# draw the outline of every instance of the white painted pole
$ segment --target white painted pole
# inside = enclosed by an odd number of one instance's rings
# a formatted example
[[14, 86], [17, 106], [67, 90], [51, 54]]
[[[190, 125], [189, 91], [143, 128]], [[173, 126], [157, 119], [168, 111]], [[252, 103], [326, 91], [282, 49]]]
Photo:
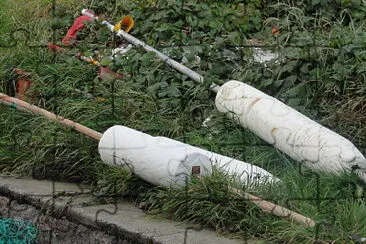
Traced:
[[[158, 58], [162, 60], [170, 66], [183, 74], [187, 75], [189, 77], [194, 81], [199, 83], [203, 83], [203, 78], [201, 75], [185, 66], [172, 59], [166, 55], [162, 53], [138, 39], [133, 36], [122, 30], [115, 32], [114, 25], [105, 20], [101, 23], [106, 25], [109, 30], [130, 43], [136, 46], [141, 46], [145, 51], [154, 52]], [[82, 14], [96, 20], [100, 20], [98, 16], [86, 9], [82, 9]], [[212, 83], [210, 87], [212, 91], [217, 92], [219, 88], [219, 85]]]

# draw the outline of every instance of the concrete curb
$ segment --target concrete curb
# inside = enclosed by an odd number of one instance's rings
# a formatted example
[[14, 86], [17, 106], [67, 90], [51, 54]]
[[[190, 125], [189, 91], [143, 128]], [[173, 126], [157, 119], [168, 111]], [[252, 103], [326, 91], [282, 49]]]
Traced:
[[[230, 244], [243, 243], [243, 241], [229, 239], [218, 236], [215, 232], [207, 229], [200, 229], [194, 230], [194, 226], [161, 219], [152, 218], [130, 202], [123, 201], [113, 204], [99, 204], [94, 201], [90, 188], [77, 184], [35, 180], [30, 178], [19, 178], [4, 176], [0, 176], [0, 196], [4, 196], [0, 203], [0, 215], [20, 219], [28, 219], [35, 223], [42, 233], [45, 228], [43, 221], [48, 218], [48, 222], [52, 222], [55, 230], [51, 231], [54, 235], [60, 229], [60, 225], [64, 227], [63, 233], [65, 237], [58, 242], [53, 236], [47, 238], [53, 243], [156, 243], [171, 244], [179, 243], [206, 244]], [[47, 224], [46, 230], [50, 231], [50, 224]], [[73, 233], [79, 233], [76, 237]], [[85, 238], [89, 238], [86, 242]]]

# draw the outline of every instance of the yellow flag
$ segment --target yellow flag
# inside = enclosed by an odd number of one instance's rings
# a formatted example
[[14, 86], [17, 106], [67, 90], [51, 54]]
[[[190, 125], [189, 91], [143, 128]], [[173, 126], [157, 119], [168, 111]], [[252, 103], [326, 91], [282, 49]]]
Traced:
[[125, 32], [129, 32], [132, 29], [134, 25], [134, 21], [132, 17], [130, 16], [125, 16], [119, 23], [114, 26], [114, 31], [118, 31], [121, 30], [122, 27]]

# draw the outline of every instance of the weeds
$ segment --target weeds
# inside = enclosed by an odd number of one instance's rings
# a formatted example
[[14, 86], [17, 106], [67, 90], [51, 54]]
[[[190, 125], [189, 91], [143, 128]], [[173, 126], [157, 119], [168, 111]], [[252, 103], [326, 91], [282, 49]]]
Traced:
[[[281, 179], [281, 184], [259, 188], [244, 186], [215, 169], [213, 176], [195, 180], [187, 185], [186, 189], [164, 189], [151, 186], [127, 171], [102, 165], [97, 152], [97, 143], [53, 122], [1, 106], [0, 111], [0, 168], [2, 172], [33, 175], [38, 178], [82, 182], [93, 185], [97, 199], [110, 196], [129, 197], [149, 213], [210, 227], [223, 234], [249, 238], [259, 238], [270, 241], [299, 242], [332, 241], [347, 242], [350, 235], [366, 236], [364, 218], [364, 185], [351, 175], [319, 175], [305, 170], [292, 160], [214, 110], [214, 95], [207, 90], [211, 82], [224, 83], [230, 78], [246, 82], [278, 98], [305, 114], [350, 139], [360, 148], [366, 148], [365, 115], [364, 25], [360, 20], [364, 13], [363, 7], [337, 1], [329, 9], [319, 0], [306, 5], [300, 3], [268, 4], [262, 5], [257, 1], [250, 1], [245, 5], [238, 1], [153, 1], [121, 1], [113, 9], [103, 1], [59, 1], [54, 13], [50, 1], [39, 0], [30, 2], [14, 1], [19, 8], [10, 8], [9, 1], [2, 1], [0, 11], [1, 27], [0, 44], [9, 44], [9, 32], [19, 27], [30, 30], [30, 43], [44, 45], [54, 40], [52, 29], [56, 29], [55, 39], [59, 42], [83, 5], [110, 17], [113, 24], [126, 14], [132, 15], [137, 23], [132, 34], [177, 60], [187, 60], [187, 65], [205, 77], [205, 84], [195, 84], [186, 77], [173, 71], [151, 53], [135, 48], [125, 56], [110, 64], [111, 69], [125, 74], [123, 80], [101, 80], [96, 78], [96, 68], [67, 55], [54, 55], [42, 47], [28, 48], [23, 41], [15, 48], [1, 48], [0, 67], [0, 90], [9, 94], [14, 93], [15, 76], [10, 70], [15, 66], [33, 74], [34, 92], [39, 95], [38, 105], [57, 114], [71, 119], [101, 132], [113, 125], [120, 124], [155, 135], [165, 136], [258, 165], [271, 172]], [[228, 186], [234, 186], [299, 212], [322, 223], [318, 229], [304, 227], [262, 212], [245, 198], [228, 192]], [[78, 46], [78, 50], [94, 56], [96, 49], [105, 51], [116, 42], [103, 27], [91, 22], [80, 36], [88, 44]], [[261, 45], [270, 46], [281, 55], [281, 64], [270, 62], [263, 64], [254, 62], [248, 39], [264, 39]], [[201, 124], [209, 115], [212, 119], [205, 127]], [[272, 27], [279, 27], [279, 34], [271, 34]], [[18, 32], [17, 38], [24, 41], [24, 32]], [[202, 59], [199, 63], [193, 62], [196, 54]]]

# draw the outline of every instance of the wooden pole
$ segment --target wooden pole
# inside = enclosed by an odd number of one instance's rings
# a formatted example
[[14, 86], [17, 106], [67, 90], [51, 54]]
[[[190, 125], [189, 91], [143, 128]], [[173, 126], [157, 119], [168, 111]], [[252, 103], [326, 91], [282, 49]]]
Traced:
[[307, 227], [315, 227], [316, 223], [313, 219], [309, 218], [298, 213], [281, 206], [268, 201], [264, 200], [259, 197], [253, 195], [242, 191], [236, 188], [230, 187], [229, 186], [229, 190], [234, 193], [239, 195], [247, 199], [263, 210], [263, 211], [268, 212], [279, 217], [289, 218], [290, 219], [295, 222], [303, 225]]
[[75, 130], [82, 133], [83, 134], [94, 139], [98, 140], [102, 137], [102, 133], [100, 133], [87, 127], [60, 116], [58, 116], [48, 111], [26, 102], [16, 98], [8, 96], [8, 95], [1, 93], [0, 94], [0, 103], [2, 103], [6, 105], [12, 106], [17, 109], [24, 111], [32, 112], [39, 115], [46, 117], [50, 119]]

